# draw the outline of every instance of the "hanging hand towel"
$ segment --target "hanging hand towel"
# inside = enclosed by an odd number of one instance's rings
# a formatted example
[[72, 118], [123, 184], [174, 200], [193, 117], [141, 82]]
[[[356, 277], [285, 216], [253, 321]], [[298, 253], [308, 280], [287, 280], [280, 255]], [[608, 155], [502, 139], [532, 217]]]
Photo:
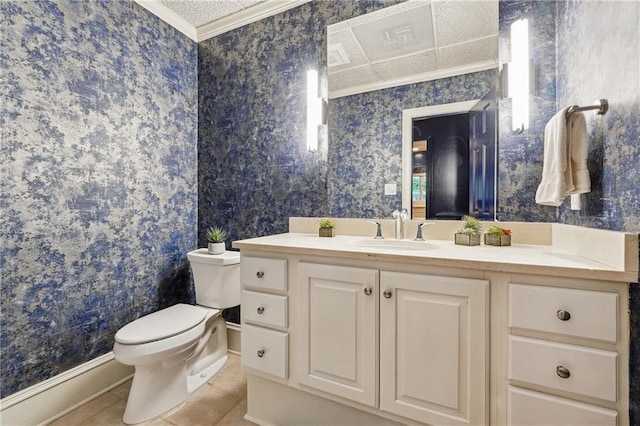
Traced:
[[570, 154], [569, 170], [570, 174], [566, 175], [568, 184], [567, 189], [567, 194], [578, 194], [590, 192], [590, 178], [589, 171], [587, 167], [587, 159], [588, 153], [586, 120], [584, 114], [580, 112], [575, 112], [570, 115], [567, 121], [567, 132]]
[[590, 192], [590, 178], [587, 166], [587, 139], [586, 120], [584, 114], [580, 112], [575, 112], [566, 117], [568, 108], [564, 108], [551, 119], [545, 128], [544, 141], [544, 159], [542, 179], [536, 193], [536, 203], [544, 205], [557, 206], [561, 205], [566, 195], [572, 195]]
[[[561, 205], [567, 192], [567, 183], [565, 179], [565, 172], [571, 167], [570, 154], [567, 133], [567, 107], [555, 114], [547, 124], [545, 128], [544, 137], [544, 144], [543, 169], [541, 182], [536, 192], [536, 203], [543, 205], [556, 206]], [[569, 177], [572, 173], [569, 169]]]

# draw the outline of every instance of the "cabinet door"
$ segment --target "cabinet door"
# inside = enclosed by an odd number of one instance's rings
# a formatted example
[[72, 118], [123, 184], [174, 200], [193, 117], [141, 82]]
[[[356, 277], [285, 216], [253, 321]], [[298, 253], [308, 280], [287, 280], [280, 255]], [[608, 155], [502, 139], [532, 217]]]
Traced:
[[488, 367], [488, 281], [390, 272], [381, 271], [380, 283], [380, 409], [432, 425], [445, 424], [470, 424], [479, 425], [487, 423]]
[[300, 263], [298, 268], [299, 300], [299, 328], [297, 353], [299, 354], [299, 383], [304, 385], [371, 406], [376, 406], [377, 367], [376, 314], [378, 279], [378, 271], [367, 269], [305, 263]]

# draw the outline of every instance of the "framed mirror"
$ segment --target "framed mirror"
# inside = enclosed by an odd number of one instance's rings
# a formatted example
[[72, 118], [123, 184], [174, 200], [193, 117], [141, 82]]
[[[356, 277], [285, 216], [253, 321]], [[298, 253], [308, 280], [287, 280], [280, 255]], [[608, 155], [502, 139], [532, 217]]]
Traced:
[[[495, 186], [495, 144], [480, 151], [470, 149], [468, 135], [464, 141], [465, 149], [459, 150], [459, 155], [464, 155], [463, 167], [459, 165], [448, 145], [444, 144], [440, 150], [447, 158], [437, 156], [436, 151], [422, 156], [425, 163], [421, 176], [412, 176], [412, 144], [413, 126], [403, 122], [403, 111], [453, 104], [465, 104], [467, 117], [473, 105], [494, 89], [497, 83], [498, 43], [498, 1], [409, 1], [329, 26], [327, 35], [329, 104], [329, 160], [335, 159], [342, 166], [349, 165], [355, 174], [329, 173], [329, 210], [339, 216], [384, 216], [401, 205], [423, 218], [449, 218], [460, 212], [472, 211], [472, 190], [478, 187], [478, 180], [471, 182], [472, 162], [472, 154], [493, 158], [493, 166], [488, 163], [475, 169], [478, 176], [487, 178], [478, 171], [493, 170], [492, 182]], [[429, 210], [430, 198], [445, 200], [447, 190], [433, 176], [461, 188], [455, 199], [464, 199], [465, 207], [453, 206]], [[484, 204], [492, 207], [477, 216], [494, 219], [494, 190], [490, 191], [491, 197], [483, 190]], [[419, 121], [428, 119], [431, 113], [447, 116], [453, 113], [433, 111], [411, 118]], [[399, 193], [391, 194], [380, 192], [389, 183], [398, 185]], [[460, 166], [465, 169], [466, 178], [458, 173]], [[467, 185], [458, 185], [461, 179], [466, 179]], [[492, 149], [491, 155], [487, 156], [487, 149]]]

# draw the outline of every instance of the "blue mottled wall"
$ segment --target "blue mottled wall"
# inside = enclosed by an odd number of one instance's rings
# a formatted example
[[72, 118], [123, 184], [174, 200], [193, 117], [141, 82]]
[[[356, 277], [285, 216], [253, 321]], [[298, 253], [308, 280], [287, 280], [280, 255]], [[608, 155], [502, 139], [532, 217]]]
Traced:
[[500, 63], [510, 62], [510, 25], [521, 17], [529, 20], [530, 54], [534, 61], [535, 91], [530, 101], [530, 127], [521, 134], [514, 133], [511, 129], [511, 103], [509, 98], [502, 99], [499, 104], [498, 181], [498, 198], [497, 219], [507, 221], [528, 221], [551, 222], [557, 221], [557, 209], [535, 204], [535, 193], [541, 177], [542, 169], [544, 127], [548, 121], [556, 112], [556, 69], [555, 34], [556, 4], [552, 1], [511, 0], [499, 2], [499, 51]]
[[[497, 86], [497, 70], [491, 70], [364, 93], [330, 100], [329, 105], [328, 198], [329, 217], [390, 217], [391, 212], [402, 206], [402, 111], [406, 109], [480, 99], [493, 88]], [[384, 185], [388, 183], [397, 183], [398, 193], [394, 196], [384, 196]]]
[[[504, 0], [499, 3], [500, 23], [500, 63], [509, 62], [509, 26], [516, 18], [525, 17], [530, 20], [530, 48], [535, 67], [535, 93], [531, 100], [531, 128], [519, 136], [510, 130], [510, 101], [506, 99], [500, 102], [499, 173], [499, 198], [498, 219], [503, 220], [548, 221], [630, 232], [640, 232], [640, 127], [640, 43], [640, 2], [608, 1], [555, 1]], [[589, 166], [592, 182], [592, 192], [582, 196], [583, 205], [581, 211], [570, 211], [568, 199], [560, 208], [535, 205], [534, 195], [542, 173], [543, 134], [546, 123], [560, 109], [571, 104], [590, 105], [597, 98], [608, 98], [611, 110], [603, 117], [586, 111], [589, 146]]]
[[[589, 151], [589, 166], [592, 182], [592, 192], [582, 197], [583, 210], [576, 212], [563, 205], [559, 217], [561, 222], [593, 227], [632, 232], [640, 232], [640, 1], [626, 2], [558, 2], [557, 65], [558, 108], [572, 104], [589, 105], [596, 99], [607, 98], [611, 108], [603, 117], [591, 112], [585, 112], [588, 125]], [[580, 48], [576, 48], [575, 40], [580, 40]]]
[[192, 299], [186, 253], [196, 246], [197, 186], [197, 101], [196, 44], [131, 1], [1, 1], [0, 5], [2, 78], [0, 85], [1, 162], [0, 229], [2, 274], [0, 335], [1, 357], [1, 396], [7, 395], [110, 351], [116, 330], [137, 317], [178, 301]]
[[231, 230], [231, 240], [287, 231], [289, 216], [323, 216], [328, 214], [326, 139], [324, 134], [322, 149], [316, 153], [307, 152], [305, 138], [306, 72], [309, 67], [317, 68], [324, 79], [326, 74], [326, 26], [396, 3], [398, 0], [346, 2], [322, 0], [308, 3], [200, 43], [198, 47], [199, 101], [198, 153], [199, 169], [199, 226], [200, 244], [204, 244], [203, 233], [208, 226], [223, 225]]

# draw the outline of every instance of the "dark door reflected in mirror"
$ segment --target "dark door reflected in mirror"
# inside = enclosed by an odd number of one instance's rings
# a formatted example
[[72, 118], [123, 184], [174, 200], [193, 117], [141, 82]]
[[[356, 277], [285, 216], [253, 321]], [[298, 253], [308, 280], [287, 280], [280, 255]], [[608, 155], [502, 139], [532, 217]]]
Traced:
[[445, 115], [413, 119], [411, 181], [412, 186], [411, 207], [412, 219], [458, 219], [467, 214], [483, 219], [494, 219], [495, 165], [495, 124], [496, 104], [492, 90], [467, 113]]

